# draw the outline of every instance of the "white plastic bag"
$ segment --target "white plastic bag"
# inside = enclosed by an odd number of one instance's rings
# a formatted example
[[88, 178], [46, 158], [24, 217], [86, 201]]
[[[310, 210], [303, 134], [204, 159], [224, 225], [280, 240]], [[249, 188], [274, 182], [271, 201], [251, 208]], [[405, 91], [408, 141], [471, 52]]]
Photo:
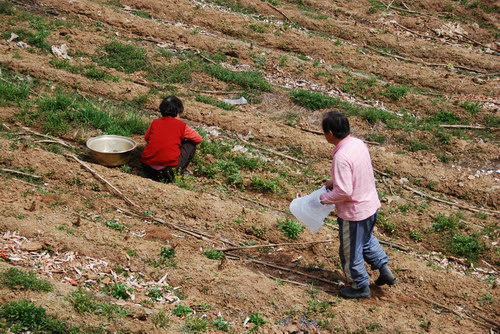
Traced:
[[317, 232], [324, 224], [324, 220], [334, 208], [333, 204], [322, 205], [320, 201], [320, 196], [327, 192], [325, 185], [319, 189], [305, 196], [293, 200], [290, 204], [289, 208], [292, 214], [301, 222], [310, 229], [311, 233]]

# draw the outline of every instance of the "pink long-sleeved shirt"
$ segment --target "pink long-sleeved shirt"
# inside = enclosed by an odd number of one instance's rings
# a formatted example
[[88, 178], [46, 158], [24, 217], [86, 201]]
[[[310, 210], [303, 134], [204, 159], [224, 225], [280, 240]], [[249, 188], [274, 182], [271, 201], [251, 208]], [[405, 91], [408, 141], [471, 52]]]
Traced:
[[360, 139], [349, 136], [340, 141], [335, 147], [332, 152], [333, 158], [331, 170], [331, 175], [333, 183], [333, 190], [320, 196], [320, 200], [326, 204], [335, 204], [338, 217], [348, 221], [359, 221], [367, 218], [374, 214], [381, 205], [376, 191], [374, 174], [370, 156], [367, 146]]

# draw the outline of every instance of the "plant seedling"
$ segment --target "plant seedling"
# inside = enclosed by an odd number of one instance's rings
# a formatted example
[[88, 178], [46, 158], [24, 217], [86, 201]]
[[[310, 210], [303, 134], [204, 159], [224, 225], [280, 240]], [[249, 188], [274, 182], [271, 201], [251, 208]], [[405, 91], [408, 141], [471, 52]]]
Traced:
[[179, 304], [171, 311], [173, 315], [180, 317], [186, 316], [193, 313], [193, 311], [190, 307], [181, 305]]
[[208, 249], [203, 252], [203, 254], [209, 259], [214, 260], [218, 260], [224, 257], [224, 253], [213, 249]]
[[304, 226], [298, 222], [294, 220], [288, 218], [284, 219], [286, 220], [278, 221], [278, 228], [289, 238], [293, 240], [296, 240], [300, 235], [304, 229]]

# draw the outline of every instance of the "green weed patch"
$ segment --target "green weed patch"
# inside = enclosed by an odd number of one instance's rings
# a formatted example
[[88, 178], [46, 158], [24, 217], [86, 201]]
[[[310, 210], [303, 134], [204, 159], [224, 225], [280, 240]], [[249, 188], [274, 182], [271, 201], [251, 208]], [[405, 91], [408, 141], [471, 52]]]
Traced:
[[389, 98], [394, 101], [399, 101], [408, 93], [410, 89], [408, 86], [402, 85], [398, 86], [392, 85], [387, 85], [382, 93], [382, 95]]
[[114, 68], [122, 72], [128, 73], [132, 73], [137, 71], [146, 69], [149, 64], [149, 61], [146, 52], [140, 48], [133, 45], [125, 44], [115, 41], [103, 46], [97, 56], [94, 58], [97, 63], [103, 66]]
[[46, 52], [50, 51], [50, 47], [51, 47], [49, 43], [46, 39], [51, 33], [47, 30], [36, 31], [32, 31], [25, 29], [17, 29], [13, 31], [19, 37], [15, 40], [24, 41], [30, 46], [36, 47]]
[[448, 248], [451, 253], [458, 256], [465, 257], [468, 261], [473, 262], [477, 261], [480, 255], [485, 248], [484, 244], [475, 236], [469, 236], [458, 233], [454, 234], [448, 244]]
[[12, 290], [16, 289], [23, 290], [41, 291], [48, 292], [53, 290], [52, 286], [47, 280], [38, 279], [34, 273], [25, 272], [16, 268], [11, 268], [7, 270], [0, 273], [0, 286], [5, 286]]
[[191, 73], [198, 71], [202, 71], [202, 67], [200, 63], [194, 60], [189, 60], [191, 61], [182, 62], [178, 64], [169, 66], [157, 65], [158, 64], [151, 65], [148, 71], [147, 78], [154, 80], [160, 83], [166, 84], [183, 83], [188, 82], [191, 78]]
[[88, 127], [103, 131], [103, 133], [127, 136], [134, 133], [139, 134], [143, 134], [147, 129], [148, 125], [137, 113], [125, 107], [119, 109], [112, 106], [97, 103], [92, 103], [81, 96], [73, 93], [58, 92], [55, 96], [43, 96], [38, 101], [38, 108], [25, 109], [21, 116], [25, 121], [38, 123], [46, 132], [58, 135], [64, 134], [71, 129]]
[[19, 104], [28, 98], [30, 94], [30, 89], [31, 85], [25, 83], [21, 83], [17, 84], [13, 82], [13, 78], [10, 78], [11, 81], [0, 81], [0, 105], [5, 106], [9, 105], [14, 102]]
[[234, 72], [219, 65], [207, 65], [205, 68], [205, 72], [210, 75], [221, 81], [236, 84], [244, 88], [252, 89], [256, 89], [262, 91], [271, 91], [272, 86], [264, 77], [261, 72], [257, 71], [248, 71]]
[[[42, 307], [36, 307], [35, 304], [26, 300], [20, 300], [4, 304], [0, 310], [0, 329], [3, 327], [15, 333], [23, 333], [27, 331], [32, 331], [36, 333], [66, 334], [70, 332], [69, 326], [65, 323], [51, 317], [46, 314], [46, 310]], [[5, 325], [2, 324], [3, 321]]]
[[84, 291], [81, 287], [79, 289], [71, 293], [67, 299], [71, 303], [73, 307], [76, 312], [81, 314], [90, 313], [105, 317], [109, 319], [119, 317], [123, 317], [130, 313], [130, 310], [110, 303], [96, 301], [91, 293]]
[[277, 226], [284, 234], [284, 235], [293, 240], [297, 240], [304, 229], [304, 226], [298, 222], [294, 220], [288, 218], [283, 220], [279, 220]]
[[301, 89], [297, 90], [292, 90], [290, 94], [291, 94], [291, 98], [294, 103], [301, 106], [311, 110], [316, 110], [334, 107], [338, 106], [340, 101], [339, 99], [331, 97], [321, 93], [304, 90]]

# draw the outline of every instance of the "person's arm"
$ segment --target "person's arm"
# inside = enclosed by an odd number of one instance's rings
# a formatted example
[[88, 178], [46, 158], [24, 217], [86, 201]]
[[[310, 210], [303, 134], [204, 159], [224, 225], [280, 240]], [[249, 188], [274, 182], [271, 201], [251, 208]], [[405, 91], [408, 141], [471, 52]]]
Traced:
[[341, 161], [335, 161], [333, 168], [333, 185], [331, 191], [320, 196], [320, 200], [322, 204], [334, 204], [345, 201], [347, 199], [351, 196], [353, 191], [352, 170], [349, 164], [345, 161], [338, 159]]
[[200, 134], [196, 131], [192, 129], [187, 125], [186, 125], [184, 137], [184, 139], [192, 141], [196, 144], [198, 144], [202, 142], [202, 138]]

